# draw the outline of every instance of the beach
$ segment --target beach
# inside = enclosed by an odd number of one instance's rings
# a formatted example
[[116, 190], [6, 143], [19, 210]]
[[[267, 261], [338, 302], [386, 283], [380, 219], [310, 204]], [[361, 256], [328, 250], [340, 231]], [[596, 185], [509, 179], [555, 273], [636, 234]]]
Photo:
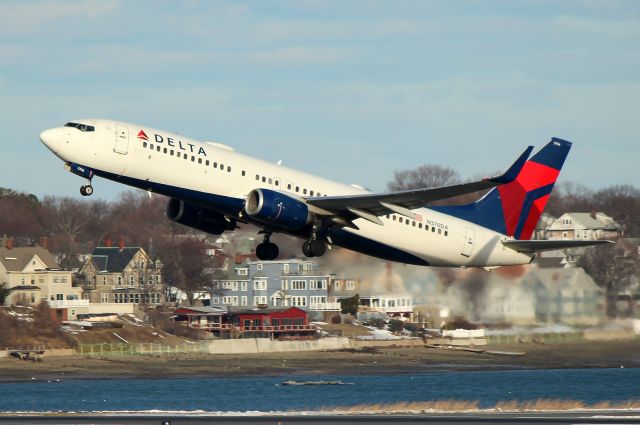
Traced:
[[24, 361], [12, 358], [0, 359], [0, 382], [66, 379], [109, 379], [132, 378], [212, 377], [288, 375], [375, 374], [404, 374], [434, 371], [455, 371], [570, 368], [627, 368], [640, 367], [640, 338], [629, 340], [597, 342], [582, 341], [551, 344], [492, 344], [489, 350], [501, 352], [525, 352], [523, 356], [509, 356], [434, 349], [421, 346], [406, 346], [398, 345], [327, 351], [231, 355], [215, 355], [199, 354], [112, 356], [99, 358], [78, 356], [46, 357], [40, 362]]

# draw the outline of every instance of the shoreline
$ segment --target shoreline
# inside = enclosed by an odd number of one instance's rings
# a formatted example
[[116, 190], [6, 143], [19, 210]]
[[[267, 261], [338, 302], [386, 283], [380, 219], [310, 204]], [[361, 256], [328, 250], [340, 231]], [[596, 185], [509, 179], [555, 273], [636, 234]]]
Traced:
[[229, 354], [215, 355], [203, 354], [114, 356], [98, 358], [77, 356], [45, 357], [43, 361], [35, 363], [14, 359], [0, 359], [0, 383], [36, 382], [62, 380], [95, 379], [126, 379], [133, 378], [180, 379], [198, 377], [216, 377], [303, 376], [381, 374], [406, 374], [469, 371], [530, 370], [543, 369], [640, 368], [640, 337], [630, 340], [609, 341], [596, 343], [585, 341], [544, 345], [532, 344], [492, 345], [490, 350], [509, 351], [524, 351], [526, 355], [519, 357], [507, 357], [461, 351], [439, 350], [422, 346], [387, 346], [365, 351], [344, 350], [270, 353], [235, 355]]

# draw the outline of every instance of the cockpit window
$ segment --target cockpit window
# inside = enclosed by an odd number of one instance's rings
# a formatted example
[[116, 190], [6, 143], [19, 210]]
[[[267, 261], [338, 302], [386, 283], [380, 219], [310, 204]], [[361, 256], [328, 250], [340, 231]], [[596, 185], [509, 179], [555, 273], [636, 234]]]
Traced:
[[87, 132], [91, 132], [95, 131], [95, 127], [93, 126], [88, 125], [79, 123], [69, 122], [65, 124], [65, 127], [73, 127], [79, 129], [80, 131]]

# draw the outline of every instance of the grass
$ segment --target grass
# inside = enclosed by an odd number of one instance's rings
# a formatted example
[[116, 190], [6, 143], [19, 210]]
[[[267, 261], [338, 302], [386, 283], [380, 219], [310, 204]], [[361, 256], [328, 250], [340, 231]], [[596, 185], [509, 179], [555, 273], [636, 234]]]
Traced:
[[603, 401], [589, 405], [579, 400], [564, 399], [538, 399], [529, 401], [503, 401], [496, 403], [492, 408], [480, 409], [478, 401], [453, 400], [445, 400], [367, 404], [363, 404], [341, 407], [322, 408], [321, 411], [342, 414], [385, 414], [439, 412], [466, 412], [482, 410], [489, 412], [493, 411], [502, 412], [524, 412], [547, 411], [586, 410], [605, 410], [640, 409], [640, 400], [631, 400], [620, 402]]

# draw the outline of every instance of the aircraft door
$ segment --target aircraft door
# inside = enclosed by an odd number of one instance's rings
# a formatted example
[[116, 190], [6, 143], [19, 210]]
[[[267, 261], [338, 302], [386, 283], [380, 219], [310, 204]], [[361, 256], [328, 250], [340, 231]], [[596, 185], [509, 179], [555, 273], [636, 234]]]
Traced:
[[126, 126], [118, 125], [117, 124], [115, 134], [115, 143], [114, 152], [121, 154], [127, 154], [128, 150], [129, 136], [128, 128]]
[[472, 253], [475, 236], [475, 232], [473, 228], [469, 227], [465, 227], [465, 238], [464, 243], [461, 254], [462, 255], [466, 257], [470, 257]]

